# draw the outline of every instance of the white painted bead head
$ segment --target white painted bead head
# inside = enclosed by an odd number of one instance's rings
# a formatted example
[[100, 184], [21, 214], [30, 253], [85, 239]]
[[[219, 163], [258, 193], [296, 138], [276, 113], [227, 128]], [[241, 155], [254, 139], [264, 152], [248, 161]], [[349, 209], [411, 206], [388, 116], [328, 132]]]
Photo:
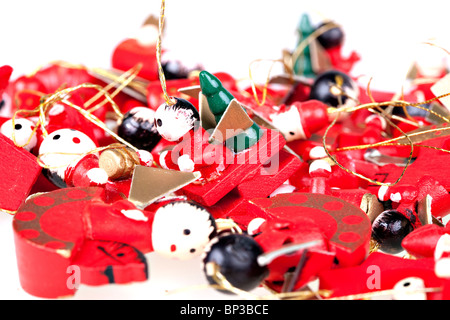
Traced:
[[195, 108], [189, 101], [175, 97], [176, 103], [173, 105], [169, 105], [165, 103], [159, 106], [155, 114], [155, 125], [159, 133], [165, 140], [173, 142], [181, 139], [184, 135], [198, 126], [200, 119], [198, 111]]
[[216, 226], [214, 220], [208, 211], [199, 205], [195, 203], [187, 201], [176, 201], [163, 206], [158, 209], [155, 214], [152, 226], [152, 244], [155, 252], [169, 258], [184, 260], [192, 258], [201, 254], [205, 247], [216, 234]]
[[274, 114], [270, 116], [272, 123], [283, 135], [286, 141], [288, 142], [302, 139], [306, 139], [306, 135], [303, 128], [299, 112], [297, 108], [293, 104], [287, 111], [278, 113], [279, 114]]
[[81, 159], [83, 155], [96, 149], [96, 145], [89, 136], [79, 131], [72, 129], [59, 129], [49, 134], [42, 142], [39, 149], [39, 153], [41, 161], [60, 177], [64, 180], [64, 172], [69, 165], [73, 166]]
[[16, 145], [22, 147], [27, 150], [30, 151], [36, 146], [37, 142], [36, 132], [33, 132], [35, 125], [32, 121], [24, 118], [15, 118], [13, 127], [13, 120], [11, 119], [3, 123], [0, 129], [0, 132], [10, 139], [14, 141]]

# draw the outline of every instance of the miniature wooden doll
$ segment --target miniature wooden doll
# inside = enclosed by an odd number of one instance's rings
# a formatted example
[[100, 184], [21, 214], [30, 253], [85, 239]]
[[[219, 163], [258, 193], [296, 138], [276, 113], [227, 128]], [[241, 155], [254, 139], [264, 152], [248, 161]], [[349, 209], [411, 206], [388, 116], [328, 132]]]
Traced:
[[[210, 110], [214, 114], [216, 122], [219, 123], [225, 111], [235, 97], [227, 90], [223, 86], [217, 77], [206, 71], [200, 71], [199, 77], [202, 94], [206, 96]], [[249, 148], [256, 144], [263, 135], [263, 130], [254, 122], [252, 126], [243, 132], [229, 139], [224, 143], [228, 146], [236, 153], [240, 152]]]
[[79, 131], [71, 129], [61, 129], [53, 132], [44, 139], [39, 148], [39, 154], [43, 163], [49, 168], [43, 171], [51, 182], [62, 188], [75, 185], [81, 186], [100, 185], [107, 183], [108, 176], [104, 170], [98, 167], [98, 156], [95, 154], [87, 154], [97, 148], [94, 142], [85, 134]]
[[202, 173], [201, 181], [210, 181], [219, 175], [227, 167], [227, 159], [232, 160], [233, 156], [229, 150], [221, 144], [210, 144], [208, 141], [209, 135], [204, 129], [199, 126], [199, 114], [193, 105], [186, 100], [177, 98], [175, 105], [162, 104], [157, 110], [155, 114], [155, 124], [159, 133], [165, 140], [173, 142], [179, 142], [172, 150], [161, 153], [159, 159], [160, 164], [163, 168], [189, 172], [198, 171]]

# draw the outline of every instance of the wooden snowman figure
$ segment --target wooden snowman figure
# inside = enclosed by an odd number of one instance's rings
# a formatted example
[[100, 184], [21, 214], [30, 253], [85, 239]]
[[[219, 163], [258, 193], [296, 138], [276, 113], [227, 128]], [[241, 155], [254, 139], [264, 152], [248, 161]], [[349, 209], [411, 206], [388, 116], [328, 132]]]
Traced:
[[42, 142], [39, 148], [39, 154], [43, 163], [48, 167], [44, 172], [50, 181], [61, 188], [72, 186], [84, 187], [105, 185], [108, 181], [108, 175], [103, 169], [99, 168], [98, 161], [98, 155], [94, 151], [97, 147], [93, 140], [82, 132], [72, 129], [59, 129], [49, 134]]
[[183, 99], [175, 98], [176, 103], [172, 105], [162, 104], [157, 110], [155, 114], [155, 125], [159, 133], [166, 141], [179, 143], [172, 150], [161, 152], [159, 159], [160, 164], [163, 168], [188, 172], [198, 171], [202, 174], [200, 181], [205, 182], [213, 180], [227, 167], [226, 160], [233, 157], [230, 150], [220, 144], [212, 144], [208, 143], [209, 135], [199, 124], [200, 122], [199, 113], [191, 103]]

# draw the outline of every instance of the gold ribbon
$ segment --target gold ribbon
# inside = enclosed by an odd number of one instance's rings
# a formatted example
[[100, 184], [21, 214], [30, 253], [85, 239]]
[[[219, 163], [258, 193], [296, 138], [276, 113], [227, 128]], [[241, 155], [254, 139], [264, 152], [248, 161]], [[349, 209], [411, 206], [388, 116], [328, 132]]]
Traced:
[[162, 68], [161, 59], [161, 45], [162, 39], [161, 41], [164, 26], [165, 10], [165, 0], [162, 0], [160, 12], [159, 27], [157, 46], [157, 50], [156, 55], [157, 59], [159, 76], [163, 93], [164, 98], [167, 105], [173, 105], [175, 104], [175, 100], [169, 97], [168, 93], [167, 92], [165, 76]]

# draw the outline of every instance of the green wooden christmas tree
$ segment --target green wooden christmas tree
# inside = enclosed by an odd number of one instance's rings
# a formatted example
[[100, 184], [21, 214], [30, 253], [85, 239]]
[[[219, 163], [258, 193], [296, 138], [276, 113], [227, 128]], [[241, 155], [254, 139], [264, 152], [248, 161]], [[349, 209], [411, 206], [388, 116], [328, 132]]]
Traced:
[[[314, 77], [315, 75], [312, 66], [310, 48], [309, 43], [305, 48], [302, 53], [299, 57], [294, 63], [294, 73], [298, 75], [303, 75], [307, 77]], [[310, 20], [309, 15], [305, 13], [301, 17], [298, 30], [299, 34], [299, 40], [297, 46], [303, 41], [309, 37], [315, 30], [311, 24]]]
[[[199, 77], [202, 94], [206, 96], [210, 110], [214, 114], [216, 122], [219, 123], [224, 113], [232, 100], [236, 98], [227, 90], [223, 86], [219, 79], [207, 71], [200, 71]], [[239, 152], [249, 148], [257, 143], [263, 134], [263, 131], [255, 122], [251, 127], [239, 134], [231, 138], [226, 141], [226, 146], [235, 152]]]

